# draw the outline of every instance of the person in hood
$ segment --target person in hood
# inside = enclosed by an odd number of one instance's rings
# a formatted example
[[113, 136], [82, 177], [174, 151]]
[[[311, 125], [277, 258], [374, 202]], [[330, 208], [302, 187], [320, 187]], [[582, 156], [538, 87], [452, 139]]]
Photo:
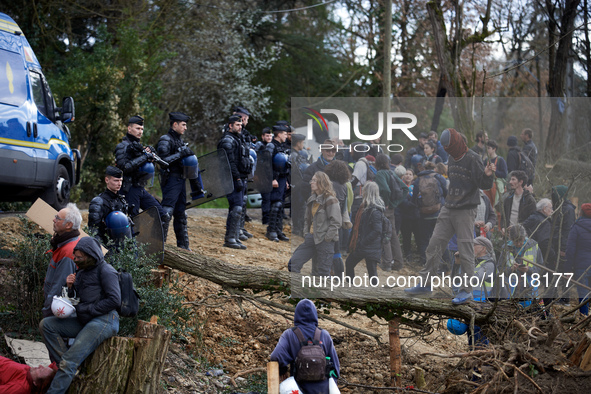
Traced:
[[[55, 316], [47, 317], [40, 322], [40, 330], [51, 360], [59, 365], [58, 371], [47, 393], [62, 393], [66, 392], [79, 366], [103, 341], [117, 334], [119, 327], [119, 317], [117, 310], [121, 303], [121, 295], [117, 273], [113, 267], [105, 262], [99, 242], [95, 238], [85, 237], [79, 240], [74, 250], [74, 260], [79, 268], [77, 273], [69, 275], [66, 281], [69, 291], [69, 297], [79, 297], [79, 303], [75, 306], [77, 315], [62, 319]], [[68, 349], [62, 337], [75, 338], [73, 345]]]
[[[565, 272], [570, 273], [574, 273], [573, 279], [591, 287], [591, 271], [589, 267], [591, 264], [591, 203], [584, 203], [581, 208], [581, 216], [575, 223], [570, 231], [567, 243], [566, 256]], [[588, 290], [577, 286], [579, 301], [582, 302]], [[585, 304], [579, 309], [582, 314], [588, 315], [588, 304]]]
[[[490, 163], [485, 167], [479, 155], [473, 151], [469, 149], [463, 136], [454, 129], [447, 129], [442, 132], [441, 143], [449, 154], [448, 165], [449, 186], [444, 205], [441, 209], [431, 238], [426, 251], [426, 264], [420, 272], [422, 283], [417, 286], [404, 290], [408, 295], [429, 294], [432, 290], [426, 279], [436, 275], [440, 260], [446, 249], [449, 242], [453, 235], [457, 234], [462, 270], [469, 279], [474, 275], [474, 249], [473, 245], [475, 220], [480, 199], [479, 189], [487, 190], [491, 188], [494, 180], [493, 174], [496, 169], [495, 163]], [[452, 303], [458, 305], [472, 299], [472, 287], [468, 279], [463, 284]]]
[[[291, 376], [295, 376], [295, 359], [302, 345], [291, 327], [283, 332], [275, 348], [270, 356], [270, 361], [278, 361], [280, 374], [283, 378], [287, 378], [287, 371]], [[296, 306], [294, 317], [294, 326], [299, 328], [302, 332], [304, 338], [309, 339], [313, 339], [315, 331], [318, 326], [318, 317], [316, 308], [312, 302], [307, 299], [302, 299]], [[332, 365], [333, 377], [336, 373], [335, 381], [340, 375], [340, 363], [331, 337], [327, 330], [321, 329], [320, 342], [326, 356], [330, 358]], [[306, 394], [313, 393], [329, 393], [329, 383], [328, 378], [324, 380], [316, 382], [297, 382], [302, 393]]]

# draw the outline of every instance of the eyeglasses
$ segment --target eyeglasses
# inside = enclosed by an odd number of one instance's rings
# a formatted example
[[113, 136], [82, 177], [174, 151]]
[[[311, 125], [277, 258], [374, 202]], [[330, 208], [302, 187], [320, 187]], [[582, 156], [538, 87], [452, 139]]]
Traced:
[[60, 216], [56, 214], [55, 216], [55, 220], [59, 221], [64, 220], [66, 219], [64, 218], [58, 217]]

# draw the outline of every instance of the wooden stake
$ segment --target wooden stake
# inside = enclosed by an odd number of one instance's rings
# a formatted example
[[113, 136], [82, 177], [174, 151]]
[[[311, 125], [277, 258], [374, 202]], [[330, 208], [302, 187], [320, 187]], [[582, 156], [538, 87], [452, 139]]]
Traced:
[[268, 393], [271, 394], [279, 394], [279, 384], [280, 386], [279, 377], [279, 365], [277, 361], [272, 361], [267, 363], [267, 371]]
[[389, 321], [389, 330], [390, 352], [391, 381], [391, 385], [398, 388], [401, 384], [401, 349], [399, 333], [399, 327], [400, 319], [401, 318], [397, 317]]

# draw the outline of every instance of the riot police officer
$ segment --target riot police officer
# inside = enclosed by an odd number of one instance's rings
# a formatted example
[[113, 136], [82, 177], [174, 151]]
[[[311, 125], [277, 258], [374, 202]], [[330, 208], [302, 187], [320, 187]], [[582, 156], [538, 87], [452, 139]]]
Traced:
[[[242, 117], [242, 128], [241, 135], [244, 142], [250, 149], [254, 149], [257, 137], [253, 135], [246, 129], [249, 119], [252, 114], [245, 107], [237, 106], [234, 110], [233, 114]], [[241, 219], [240, 228], [239, 239], [243, 241], [247, 240], [253, 237], [251, 233], [246, 230], [245, 225], [245, 221], [251, 221], [250, 217], [247, 214], [247, 186], [245, 185], [244, 195], [243, 200], [242, 215]]]
[[[266, 226], [269, 222], [269, 217], [271, 209], [271, 203], [270, 198], [271, 192], [261, 193], [261, 200], [262, 224]], [[265, 127], [262, 131], [261, 140], [255, 144], [255, 150], [259, 155], [259, 152], [267, 150], [267, 145], [270, 144], [273, 139], [273, 133], [270, 127]], [[272, 154], [272, 149], [270, 149], [270, 154]]]
[[[130, 221], [127, 216], [128, 210], [128, 205], [124, 197], [119, 194], [123, 180], [123, 173], [119, 168], [112, 166], [108, 166], [105, 173], [105, 181], [107, 188], [105, 191], [91, 200], [89, 207], [88, 225], [90, 229], [96, 232], [95, 238], [105, 246], [111, 239], [118, 244], [123, 237], [131, 237], [131, 230]], [[109, 216], [113, 212], [118, 214]], [[121, 218], [116, 216], [121, 214]]]
[[155, 171], [153, 162], [156, 161], [162, 166], [167, 164], [156, 156], [154, 148], [149, 146], [144, 147], [139, 141], [143, 134], [144, 124], [144, 119], [137, 115], [130, 118], [128, 122], [128, 130], [122, 141], [116, 147], [115, 151], [116, 165], [123, 173], [123, 183], [119, 193], [125, 198], [129, 205], [129, 213], [132, 217], [138, 214], [140, 209], [146, 210], [152, 207], [157, 207], [162, 222], [165, 223], [169, 221], [170, 217], [154, 197], [145, 190], [145, 186], [153, 184], [154, 171]]
[[[187, 228], [186, 203], [186, 181], [188, 177], [192, 189], [191, 196], [195, 199], [205, 196], [199, 175], [197, 159], [193, 152], [181, 138], [187, 130], [187, 122], [191, 118], [180, 112], [169, 112], [170, 126], [168, 133], [160, 137], [157, 146], [157, 152], [160, 157], [169, 164], [168, 168], [160, 170], [160, 181], [162, 192], [162, 200], [161, 205], [168, 215], [174, 217], [173, 226], [175, 233], [178, 247], [189, 250], [189, 240]], [[167, 237], [169, 222], [163, 224], [164, 242]]]
[[247, 183], [247, 179], [252, 169], [252, 163], [250, 157], [249, 145], [244, 140], [241, 135], [242, 119], [239, 115], [230, 115], [228, 123], [228, 130], [224, 132], [223, 136], [218, 143], [217, 148], [226, 151], [232, 174], [234, 191], [226, 196], [229, 204], [229, 210], [226, 224], [225, 247], [237, 249], [246, 249], [246, 246], [241, 243], [239, 238], [240, 232], [240, 224], [242, 216], [244, 195], [246, 191]]
[[267, 230], [266, 237], [270, 240], [277, 242], [280, 240], [285, 241], [289, 240], [282, 231], [283, 227], [283, 200], [286, 188], [288, 187], [287, 179], [289, 174], [289, 157], [284, 144], [287, 137], [287, 126], [283, 125], [274, 125], [273, 130], [274, 138], [266, 147], [271, 154], [273, 165], [273, 189], [270, 196], [271, 208]]

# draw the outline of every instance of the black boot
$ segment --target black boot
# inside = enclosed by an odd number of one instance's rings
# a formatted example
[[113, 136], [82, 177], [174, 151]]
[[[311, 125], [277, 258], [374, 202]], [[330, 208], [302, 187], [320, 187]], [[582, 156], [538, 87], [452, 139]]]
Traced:
[[283, 232], [283, 218], [282, 214], [283, 210], [283, 205], [281, 204], [280, 212], [277, 218], [277, 238], [281, 241], [289, 241], [289, 239]]
[[228, 218], [226, 226], [226, 231], [225, 242], [223, 246], [235, 249], [246, 249], [245, 245], [241, 244], [237, 238], [237, 236], [239, 229], [240, 220], [242, 209], [243, 208], [239, 206], [234, 206], [228, 214]]
[[169, 226], [171, 220], [173, 209], [172, 207], [163, 206], [162, 209], [166, 212], [166, 216], [161, 216], [162, 227], [163, 237], [163, 242], [166, 243]]
[[245, 223], [246, 211], [243, 206], [240, 224], [240, 235], [239, 237], [240, 241], [245, 241], [253, 237], [253, 234], [252, 234], [245, 229]]
[[177, 240], [177, 247], [190, 251], [189, 244], [189, 240], [187, 226], [187, 217], [185, 212], [180, 218], [175, 217], [173, 224], [174, 229]]
[[266, 237], [270, 240], [275, 242], [279, 242], [278, 233], [278, 224], [280, 212], [281, 202], [276, 202], [272, 204], [271, 209], [269, 216], [269, 223], [267, 229]]

